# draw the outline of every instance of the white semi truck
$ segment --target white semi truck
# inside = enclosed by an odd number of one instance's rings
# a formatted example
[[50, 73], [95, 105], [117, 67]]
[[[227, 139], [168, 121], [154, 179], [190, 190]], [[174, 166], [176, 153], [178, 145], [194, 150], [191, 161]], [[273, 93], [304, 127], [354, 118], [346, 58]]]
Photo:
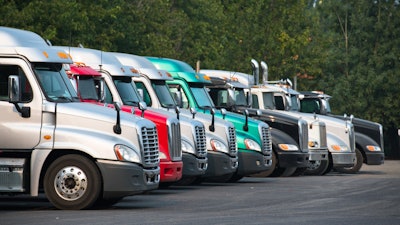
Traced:
[[5, 27], [0, 27], [0, 136], [0, 194], [23, 194], [37, 197], [42, 190], [51, 203], [58, 209], [84, 209], [99, 204], [112, 204], [126, 196], [140, 193], [158, 188], [159, 182], [159, 151], [155, 124], [148, 120], [126, 113], [119, 113], [118, 106], [114, 109], [89, 104], [81, 103], [62, 66], [73, 62], [64, 51], [58, 51], [47, 45], [45, 40], [35, 33], [28, 31]]

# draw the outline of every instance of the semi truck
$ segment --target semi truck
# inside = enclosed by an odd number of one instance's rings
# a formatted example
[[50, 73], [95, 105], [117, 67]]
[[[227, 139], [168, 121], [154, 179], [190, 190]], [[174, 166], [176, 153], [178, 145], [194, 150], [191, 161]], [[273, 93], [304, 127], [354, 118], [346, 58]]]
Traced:
[[[156, 124], [158, 136], [158, 140], [160, 163], [160, 186], [168, 186], [182, 178], [182, 170], [183, 164], [182, 160], [181, 137], [181, 132], [180, 123], [176, 116], [170, 114], [158, 112], [150, 108], [144, 107], [132, 83], [131, 78], [138, 75], [133, 73], [129, 68], [125, 67], [112, 55], [99, 50], [86, 48], [59, 46], [54, 46], [55, 48], [65, 50], [71, 57], [75, 64], [73, 68], [75, 72], [74, 76], [76, 84], [79, 90], [78, 95], [83, 99], [90, 100], [96, 91], [93, 77], [88, 76], [87, 72], [91, 69], [95, 69], [103, 76], [104, 96], [103, 102], [96, 101], [92, 103], [114, 107], [113, 102], [118, 102], [121, 106], [122, 111], [140, 116], [149, 120]], [[84, 67], [85, 70], [80, 77], [79, 70], [80, 67], [82, 72]]]
[[56, 208], [73, 210], [89, 208], [98, 204], [111, 204], [126, 196], [137, 194], [158, 188], [159, 184], [159, 162], [157, 136], [155, 124], [148, 120], [133, 115], [120, 113], [118, 108], [112, 109], [80, 102], [78, 97], [67, 77], [63, 64], [69, 64], [73, 61], [64, 51], [60, 51], [48, 46], [45, 40], [37, 34], [29, 31], [5, 27], [0, 27], [0, 110], [2, 114], [0, 118], [0, 194], [37, 196], [43, 192], [48, 199]]
[[[222, 182], [229, 181], [232, 176], [236, 171], [238, 166], [237, 157], [236, 132], [232, 123], [212, 116], [207, 114], [198, 113], [194, 108], [188, 109], [180, 109], [180, 116], [187, 117], [190, 121], [197, 120], [203, 123], [206, 128], [206, 148], [208, 152], [209, 164], [205, 174], [197, 179], [185, 179], [184, 184], [198, 183], [204, 180]], [[145, 57], [136, 55], [121, 53], [115, 53], [115, 55], [124, 65], [129, 66], [138, 71], [141, 76], [132, 78], [141, 94], [144, 101], [151, 107], [167, 111], [173, 111], [177, 106], [166, 84], [166, 81], [173, 80], [172, 76], [164, 70], [159, 70]], [[188, 158], [194, 158], [189, 153]]]
[[363, 163], [370, 165], [379, 165], [384, 164], [384, 155], [383, 132], [383, 128], [381, 124], [367, 120], [345, 115], [344, 116], [332, 114], [329, 102], [331, 96], [319, 91], [300, 91], [301, 96], [300, 101], [300, 111], [307, 113], [314, 113], [331, 116], [343, 120], [351, 120], [355, 131], [355, 145], [356, 161], [353, 167], [338, 168], [338, 171], [345, 173], [357, 173], [362, 167]]
[[344, 121], [321, 115], [302, 113], [298, 111], [299, 107], [299, 93], [285, 85], [283, 86], [281, 81], [269, 81], [268, 78], [267, 64], [265, 62], [261, 62], [261, 68], [263, 80], [262, 84], [253, 86], [251, 90], [251, 93], [253, 101], [253, 107], [264, 107], [269, 106], [276, 110], [278, 110], [283, 113], [310, 119], [317, 119], [324, 122], [326, 125], [327, 139], [327, 143], [329, 154], [329, 165], [325, 172], [326, 173], [330, 172], [333, 168], [337, 169], [338, 168], [350, 167], [354, 166], [355, 160], [355, 137], [353, 124], [349, 121]]
[[237, 173], [232, 177], [232, 181], [238, 180], [245, 176], [269, 170], [272, 164], [272, 143], [270, 129], [267, 123], [249, 118], [248, 114], [242, 115], [230, 112], [226, 112], [226, 110], [216, 110], [214, 105], [205, 87], [210, 81], [208, 77], [198, 72], [199, 68], [195, 71], [190, 65], [182, 61], [168, 58], [150, 57], [146, 57], [160, 70], [165, 70], [170, 73], [173, 79], [166, 81], [170, 91], [175, 98], [179, 106], [187, 109], [192, 107], [201, 113], [210, 114], [214, 116], [233, 123], [236, 130], [236, 136], [239, 155], [239, 165]]
[[[272, 142], [274, 159], [275, 159], [274, 167], [278, 170], [282, 167], [295, 167], [297, 169], [294, 175], [323, 175], [328, 165], [328, 152], [326, 144], [326, 132], [325, 123], [318, 121], [309, 121], [309, 126], [306, 120], [301, 117], [287, 115], [278, 111], [266, 109], [251, 108], [251, 98], [245, 94], [245, 90], [249, 90], [254, 83], [254, 77], [258, 77], [259, 65], [257, 61], [252, 60], [253, 75], [231, 71], [203, 69], [199, 71], [209, 76], [212, 80], [212, 84], [207, 86], [214, 103], [219, 108], [223, 107], [233, 112], [242, 113], [247, 109], [252, 117], [268, 123], [271, 127]], [[308, 162], [301, 160], [308, 154]], [[273, 176], [274, 172], [269, 175]]]

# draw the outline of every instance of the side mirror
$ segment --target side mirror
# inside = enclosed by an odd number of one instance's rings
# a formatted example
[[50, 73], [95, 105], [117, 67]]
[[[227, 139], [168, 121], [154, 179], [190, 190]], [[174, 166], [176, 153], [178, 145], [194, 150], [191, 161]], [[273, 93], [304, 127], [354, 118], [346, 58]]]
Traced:
[[99, 88], [99, 96], [100, 94], [99, 98], [101, 99], [98, 99], [102, 102], [106, 101], [105, 100], [105, 84], [103, 79], [102, 78], [99, 82], [100, 87]]
[[221, 111], [221, 113], [223, 117], [224, 120], [227, 112], [227, 110], [225, 108], [222, 108]]
[[195, 116], [197, 112], [195, 108], [191, 107], [190, 109], [191, 115], [192, 113], [192, 118], [195, 119]]
[[9, 102], [12, 103], [16, 103], [21, 101], [20, 89], [19, 78], [18, 76], [14, 75], [10, 75], [8, 79], [8, 92]]
[[147, 104], [145, 102], [141, 101], [140, 103], [139, 101], [138, 108], [142, 111], [141, 116], [142, 117], [144, 117], [144, 112], [147, 108]]

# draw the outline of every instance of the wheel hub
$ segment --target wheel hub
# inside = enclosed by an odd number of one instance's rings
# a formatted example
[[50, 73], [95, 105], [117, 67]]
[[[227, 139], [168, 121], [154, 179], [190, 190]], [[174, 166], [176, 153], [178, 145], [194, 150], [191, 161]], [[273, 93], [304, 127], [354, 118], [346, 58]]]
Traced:
[[54, 182], [54, 186], [57, 193], [62, 199], [73, 201], [79, 199], [85, 193], [87, 186], [87, 177], [85, 173], [79, 168], [74, 166], [65, 167], [58, 172], [55, 178]]

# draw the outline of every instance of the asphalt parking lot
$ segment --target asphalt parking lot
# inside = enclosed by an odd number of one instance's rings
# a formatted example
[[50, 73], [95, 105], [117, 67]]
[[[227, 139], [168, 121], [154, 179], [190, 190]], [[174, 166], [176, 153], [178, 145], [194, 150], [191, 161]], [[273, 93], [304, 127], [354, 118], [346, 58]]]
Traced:
[[55, 209], [43, 196], [36, 198], [0, 196], [0, 225], [17, 224], [183, 224], [331, 224], [400, 224], [400, 161], [386, 161], [384, 165], [376, 166], [368, 166], [364, 164], [359, 174], [342, 174], [333, 172], [323, 176], [307, 176], [283, 178], [245, 178], [236, 183], [203, 183], [199, 185], [187, 186], [172, 186], [166, 189], [159, 189], [146, 194], [127, 197], [115, 205], [109, 208], [98, 210], [64, 211]]

